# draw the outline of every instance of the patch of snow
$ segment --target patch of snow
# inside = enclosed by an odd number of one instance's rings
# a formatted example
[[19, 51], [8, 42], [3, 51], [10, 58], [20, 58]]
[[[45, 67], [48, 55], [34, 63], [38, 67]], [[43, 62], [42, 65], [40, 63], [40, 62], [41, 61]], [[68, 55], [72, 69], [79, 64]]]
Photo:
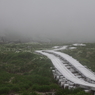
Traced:
[[75, 43], [77, 44], [73, 44], [73, 46], [86, 46], [86, 44], [81, 44]]
[[67, 46], [63, 46], [59, 48], [53, 50], [62, 50], [67, 49], [68, 46], [66, 45]]
[[69, 49], [76, 49], [76, 47], [69, 47]]
[[55, 46], [53, 47], [54, 49], [59, 48], [59, 46]]

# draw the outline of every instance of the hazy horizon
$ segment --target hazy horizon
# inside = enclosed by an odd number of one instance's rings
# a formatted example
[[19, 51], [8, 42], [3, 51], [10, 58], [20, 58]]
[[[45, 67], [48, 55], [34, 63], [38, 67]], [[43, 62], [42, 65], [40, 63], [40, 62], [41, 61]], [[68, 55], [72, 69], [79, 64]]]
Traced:
[[[11, 33], [12, 34], [18, 35], [17, 38], [23, 37], [28, 38], [30, 38], [36, 40], [46, 41], [50, 41], [51, 39], [56, 41], [71, 42], [95, 42], [95, 36], [94, 38], [95, 32], [95, 11], [94, 13], [95, 7], [95, 1], [93, 0], [0, 0], [0, 36], [4, 36], [9, 35], [7, 36], [12, 37]], [[13, 38], [15, 38], [14, 36]]]

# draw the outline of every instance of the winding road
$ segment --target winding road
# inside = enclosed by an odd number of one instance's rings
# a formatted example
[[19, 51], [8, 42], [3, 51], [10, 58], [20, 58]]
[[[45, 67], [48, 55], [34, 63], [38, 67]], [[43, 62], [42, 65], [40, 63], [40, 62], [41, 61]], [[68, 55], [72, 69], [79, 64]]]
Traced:
[[54, 77], [55, 78], [59, 81], [60, 85], [64, 87], [64, 88], [67, 87], [70, 89], [73, 88], [80, 87], [85, 89], [85, 91], [93, 91], [94, 93], [95, 89], [95, 77], [94, 73], [81, 64], [76, 60], [70, 56], [64, 53], [54, 50], [39, 50], [41, 51], [36, 51], [36, 52], [46, 56], [51, 60], [54, 66], [54, 68], [52, 70]]

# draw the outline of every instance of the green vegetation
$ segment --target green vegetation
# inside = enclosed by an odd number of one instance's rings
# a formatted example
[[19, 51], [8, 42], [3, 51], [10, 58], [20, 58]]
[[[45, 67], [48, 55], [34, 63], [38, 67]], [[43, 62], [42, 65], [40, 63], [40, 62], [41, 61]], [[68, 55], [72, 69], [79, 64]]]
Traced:
[[27, 44], [3, 44], [5, 45], [0, 45], [0, 95], [16, 95], [14, 94], [23, 95], [51, 95], [54, 91], [55, 95], [88, 95], [84, 91], [80, 89], [70, 90], [61, 88], [54, 79], [52, 74], [50, 68], [52, 65], [51, 61], [46, 57], [42, 55], [37, 54], [33, 51], [36, 50], [48, 47], [49, 48], [53, 47], [51, 46], [53, 45], [49, 45]]

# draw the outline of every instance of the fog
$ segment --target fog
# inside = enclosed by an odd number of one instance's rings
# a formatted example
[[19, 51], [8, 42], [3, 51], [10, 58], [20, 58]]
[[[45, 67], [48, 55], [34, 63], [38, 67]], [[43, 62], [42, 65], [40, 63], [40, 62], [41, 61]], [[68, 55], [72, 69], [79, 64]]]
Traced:
[[[52, 40], [54, 41], [73, 42], [95, 42], [95, 0], [0, 0], [0, 36], [7, 36], [11, 38], [15, 38], [16, 39], [24, 37], [27, 38], [34, 40], [37, 40], [49, 42]], [[14, 35], [16, 36], [13, 36]]]

